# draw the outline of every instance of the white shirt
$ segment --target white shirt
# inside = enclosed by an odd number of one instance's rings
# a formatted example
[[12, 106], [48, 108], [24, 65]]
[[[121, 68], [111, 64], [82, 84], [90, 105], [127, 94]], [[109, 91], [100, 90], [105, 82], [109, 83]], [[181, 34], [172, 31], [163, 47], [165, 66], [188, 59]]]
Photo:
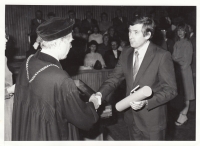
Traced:
[[[139, 69], [146, 53], [148, 47], [150, 43], [150, 41], [147, 41], [144, 45], [139, 48], [135, 49], [134, 51], [134, 55], [135, 53], [135, 51], [138, 51], [139, 55], [138, 57], [139, 59]], [[135, 55], [134, 56], [133, 54], [133, 66], [135, 62]]]
[[117, 55], [117, 50], [113, 50], [113, 52], [116, 59], [117, 57], [118, 53]]

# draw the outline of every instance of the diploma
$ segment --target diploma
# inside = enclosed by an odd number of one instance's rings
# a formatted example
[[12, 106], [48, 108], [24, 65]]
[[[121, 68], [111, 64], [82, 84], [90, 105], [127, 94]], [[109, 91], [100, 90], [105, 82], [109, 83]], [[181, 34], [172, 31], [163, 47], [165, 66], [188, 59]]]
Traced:
[[117, 110], [118, 111], [122, 111], [128, 108], [129, 106], [130, 108], [130, 102], [135, 101], [139, 101], [143, 100], [148, 97], [152, 94], [152, 91], [150, 87], [149, 86], [145, 86], [141, 88], [134, 92], [132, 92], [134, 93], [126, 97], [117, 103], [115, 106]]

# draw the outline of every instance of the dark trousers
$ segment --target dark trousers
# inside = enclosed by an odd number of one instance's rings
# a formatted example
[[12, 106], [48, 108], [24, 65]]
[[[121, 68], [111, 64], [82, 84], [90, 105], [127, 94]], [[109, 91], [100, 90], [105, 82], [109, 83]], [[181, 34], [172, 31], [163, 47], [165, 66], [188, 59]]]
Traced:
[[166, 131], [165, 129], [163, 130], [150, 132], [144, 131], [140, 131], [135, 124], [134, 125], [128, 126], [129, 136], [130, 140], [144, 140], [142, 141], [147, 140], [158, 141], [165, 140], [165, 135]]

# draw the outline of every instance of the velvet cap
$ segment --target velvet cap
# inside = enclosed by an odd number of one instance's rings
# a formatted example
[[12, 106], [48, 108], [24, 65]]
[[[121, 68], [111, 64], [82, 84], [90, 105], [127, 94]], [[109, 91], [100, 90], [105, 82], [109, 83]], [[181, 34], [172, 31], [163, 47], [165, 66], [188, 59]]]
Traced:
[[39, 36], [45, 41], [51, 41], [65, 36], [72, 32], [72, 30], [74, 22], [72, 22], [68, 19], [66, 19], [58, 17], [54, 17], [46, 21], [39, 25], [36, 31]]

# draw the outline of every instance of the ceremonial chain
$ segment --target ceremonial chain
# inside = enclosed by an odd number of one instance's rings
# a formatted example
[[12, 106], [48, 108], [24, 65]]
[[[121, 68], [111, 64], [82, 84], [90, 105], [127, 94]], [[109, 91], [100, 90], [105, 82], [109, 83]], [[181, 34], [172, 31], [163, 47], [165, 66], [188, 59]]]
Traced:
[[30, 58], [34, 55], [30, 55], [32, 56], [29, 56], [26, 63], [27, 77], [29, 81], [30, 84], [35, 78], [38, 74], [47, 68], [51, 66], [56, 66], [54, 67], [60, 68], [58, 66], [54, 64], [50, 64], [45, 66], [35, 73], [31, 79], [30, 81], [29, 78], [29, 74], [28, 69], [28, 65]]

